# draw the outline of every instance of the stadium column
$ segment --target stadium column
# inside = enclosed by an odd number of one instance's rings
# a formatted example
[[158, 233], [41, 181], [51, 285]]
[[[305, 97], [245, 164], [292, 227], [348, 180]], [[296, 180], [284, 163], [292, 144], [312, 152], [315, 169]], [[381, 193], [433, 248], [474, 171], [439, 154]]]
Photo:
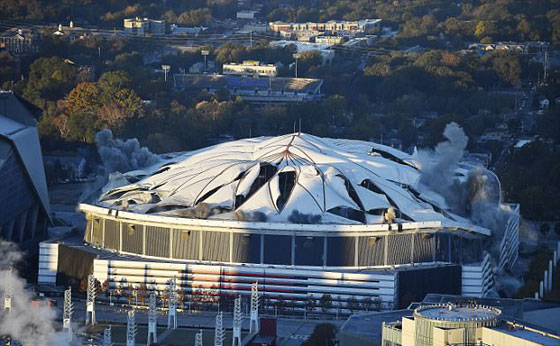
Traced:
[[260, 238], [260, 264], [264, 264], [264, 234], [261, 233]]
[[323, 259], [322, 257], [323, 263], [323, 267], [326, 268], [327, 264], [327, 247], [328, 245], [327, 236], [324, 236], [323, 241]]
[[142, 239], [142, 254], [145, 255], [146, 253], [146, 226], [144, 225], [142, 225], [143, 234]]
[[414, 253], [416, 232], [415, 230], [412, 234], [411, 245], [411, 256], [410, 261], [413, 265], [414, 261]]
[[102, 220], [102, 246], [104, 249], [105, 245], [105, 230], [106, 220], [104, 217]]
[[233, 231], [234, 230], [230, 229], [229, 246], [229, 262], [232, 263], [233, 261]]
[[291, 265], [294, 266], [295, 264], [295, 254], [296, 256], [295, 249], [295, 232], [291, 237]]
[[200, 231], [199, 242], [199, 260], [202, 260], [203, 258], [203, 241], [204, 233], [201, 229]]
[[169, 228], [169, 258], [173, 258], [173, 238], [174, 230], [173, 228]]
[[355, 236], [354, 251], [354, 266], [356, 266], [356, 268], [359, 264], [359, 257], [358, 259], [359, 253], [359, 236]]
[[123, 234], [123, 227], [122, 222], [119, 221], [119, 252], [122, 252]]
[[385, 238], [384, 241], [384, 264], [386, 267], [388, 260], [388, 244], [390, 236], [390, 234], [388, 233]]

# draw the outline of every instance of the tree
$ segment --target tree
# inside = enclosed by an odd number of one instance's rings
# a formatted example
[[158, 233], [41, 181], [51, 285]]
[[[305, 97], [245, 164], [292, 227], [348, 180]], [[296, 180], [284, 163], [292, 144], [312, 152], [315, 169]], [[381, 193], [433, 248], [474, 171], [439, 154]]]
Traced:
[[102, 90], [111, 92], [126, 88], [131, 88], [132, 84], [132, 79], [128, 73], [122, 70], [118, 70], [116, 71], [106, 72], [100, 77], [98, 81], [98, 85]]
[[336, 333], [337, 329], [333, 324], [327, 323], [321, 323], [317, 325], [316, 324], [315, 328], [310, 336], [301, 346], [335, 346]]
[[68, 114], [78, 114], [93, 113], [97, 111], [101, 104], [101, 91], [95, 83], [89, 82], [83, 82], [79, 84], [69, 93], [65, 103], [65, 107]]
[[0, 86], [4, 82], [14, 80], [15, 76], [15, 61], [11, 54], [7, 51], [0, 51]]
[[360, 306], [360, 304], [356, 298], [357, 297], [351, 296], [347, 301], [347, 308], [353, 313], [359, 310]]
[[329, 294], [323, 294], [323, 295], [320, 300], [320, 304], [323, 311], [323, 312], [327, 312], [332, 306], [332, 296]]
[[186, 26], [196, 26], [207, 25], [211, 23], [212, 19], [212, 11], [208, 8], [197, 9], [183, 12], [176, 19], [177, 23]]

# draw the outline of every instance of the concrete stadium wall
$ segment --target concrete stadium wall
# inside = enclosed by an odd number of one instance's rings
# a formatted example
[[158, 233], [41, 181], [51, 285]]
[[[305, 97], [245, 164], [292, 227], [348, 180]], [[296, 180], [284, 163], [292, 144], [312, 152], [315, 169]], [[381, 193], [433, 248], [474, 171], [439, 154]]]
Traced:
[[199, 224], [190, 226], [167, 224], [163, 221], [159, 223], [147, 222], [141, 219], [135, 220], [118, 218], [118, 215], [104, 215], [87, 213], [87, 224], [84, 240], [94, 246], [127, 254], [133, 254], [147, 257], [225, 263], [241, 263], [327, 267], [335, 268], [344, 267], [353, 268], [380, 267], [416, 263], [430, 263], [438, 261], [460, 263], [463, 257], [463, 248], [475, 246], [476, 240], [463, 239], [459, 233], [454, 234], [442, 231], [413, 229], [409, 230], [378, 232], [373, 236], [367, 233], [350, 232], [328, 233], [319, 231], [307, 232], [290, 232], [266, 229], [260, 230], [260, 234], [253, 230], [236, 229], [224, 226], [201, 226], [200, 220], [196, 220]]

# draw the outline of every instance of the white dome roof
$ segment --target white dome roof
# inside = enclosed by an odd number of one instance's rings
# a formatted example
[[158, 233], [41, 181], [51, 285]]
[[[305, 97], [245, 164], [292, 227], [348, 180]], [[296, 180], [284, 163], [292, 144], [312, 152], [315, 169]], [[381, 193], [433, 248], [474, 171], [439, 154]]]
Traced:
[[102, 195], [98, 205], [140, 213], [190, 217], [224, 219], [250, 219], [258, 221], [303, 223], [313, 222], [347, 224], [370, 224], [383, 223], [383, 215], [391, 206], [395, 211], [397, 221], [466, 221], [442, 210], [446, 208], [442, 197], [431, 191], [417, 191], [415, 187], [419, 178], [419, 171], [409, 155], [395, 149], [370, 142], [322, 138], [305, 134], [290, 134], [277, 137], [264, 137], [234, 141], [179, 155], [147, 170], [127, 173], [128, 178], [136, 176], [142, 179], [133, 184], [113, 189]]

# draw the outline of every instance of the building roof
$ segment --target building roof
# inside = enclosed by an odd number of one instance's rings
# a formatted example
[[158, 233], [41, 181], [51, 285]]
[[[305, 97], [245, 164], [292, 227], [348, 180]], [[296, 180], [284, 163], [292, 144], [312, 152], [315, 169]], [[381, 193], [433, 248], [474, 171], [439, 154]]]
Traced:
[[0, 136], [10, 141], [14, 146], [21, 160], [32, 183], [34, 189], [47, 215], [50, 215], [50, 206], [43, 163], [38, 133], [32, 112], [27, 105], [28, 104], [11, 92], [0, 91]]
[[415, 188], [421, 174], [411, 156], [392, 148], [369, 142], [323, 138], [301, 133], [296, 133], [275, 137], [264, 137], [239, 140], [181, 154], [142, 171], [131, 172], [137, 183], [113, 189], [102, 195], [98, 205], [138, 213], [191, 218], [195, 217], [222, 220], [239, 220], [239, 214], [265, 216], [268, 222], [295, 223], [319, 223], [357, 225], [362, 224], [373, 225], [386, 223], [383, 214], [390, 208], [395, 208], [396, 222], [415, 222], [434, 223], [432, 227], [451, 227], [489, 235], [489, 231], [443, 210], [436, 193], [422, 186], [420, 191]]

